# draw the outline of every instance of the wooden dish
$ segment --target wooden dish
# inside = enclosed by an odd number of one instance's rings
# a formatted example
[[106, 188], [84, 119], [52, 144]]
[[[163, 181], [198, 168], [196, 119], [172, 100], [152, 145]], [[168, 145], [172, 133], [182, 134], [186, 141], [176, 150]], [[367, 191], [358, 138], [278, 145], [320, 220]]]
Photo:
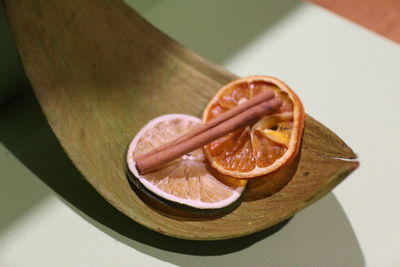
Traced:
[[209, 240], [226, 239], [251, 234], [281, 222], [326, 194], [358, 166], [355, 154], [341, 139], [311, 117], [307, 115], [302, 148], [295, 162], [274, 175], [262, 191], [251, 185], [243, 203], [233, 212], [220, 218], [209, 220], [194, 220], [176, 219], [160, 214], [143, 203], [131, 188], [125, 173], [125, 152], [130, 139], [150, 119], [166, 113], [184, 113], [199, 116], [208, 101], [223, 84], [235, 78], [232, 74], [206, 61], [173, 41], [146, 22], [133, 10], [121, 1], [95, 0], [70, 1], [66, 0], [40, 1], [34, 0], [4, 0], [7, 13], [26, 71], [49, 123], [66, 152], [90, 184], [117, 209], [144, 226], [167, 235], [187, 239]]

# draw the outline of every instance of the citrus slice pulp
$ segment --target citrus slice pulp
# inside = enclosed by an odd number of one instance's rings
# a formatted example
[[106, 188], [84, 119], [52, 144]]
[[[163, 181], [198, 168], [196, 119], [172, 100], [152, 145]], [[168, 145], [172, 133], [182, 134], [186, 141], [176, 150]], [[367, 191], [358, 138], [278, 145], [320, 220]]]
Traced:
[[127, 162], [129, 171], [134, 175], [135, 183], [139, 182], [147, 191], [171, 203], [178, 203], [182, 205], [196, 209], [220, 209], [230, 205], [239, 199], [246, 185], [246, 181], [242, 181], [219, 173], [211, 168], [202, 150], [198, 149], [164, 165], [156, 171], [141, 175], [136, 168], [134, 157], [148, 152], [185, 134], [201, 123], [201, 120], [192, 116], [180, 114], [169, 114], [155, 118], [142, 128], [130, 143], [127, 155]]
[[279, 110], [270, 115], [265, 116], [257, 122], [252, 125], [228, 134], [205, 146], [204, 151], [211, 165], [220, 172], [227, 175], [238, 178], [252, 178], [268, 174], [290, 163], [296, 155], [300, 147], [302, 134], [304, 127], [304, 120], [305, 114], [303, 106], [298, 96], [283, 82], [275, 78], [267, 76], [251, 76], [233, 81], [222, 87], [213, 99], [208, 104], [203, 114], [203, 122], [206, 122], [228, 110], [250, 99], [254, 96], [265, 90], [273, 90], [275, 96], [280, 98], [283, 103]]

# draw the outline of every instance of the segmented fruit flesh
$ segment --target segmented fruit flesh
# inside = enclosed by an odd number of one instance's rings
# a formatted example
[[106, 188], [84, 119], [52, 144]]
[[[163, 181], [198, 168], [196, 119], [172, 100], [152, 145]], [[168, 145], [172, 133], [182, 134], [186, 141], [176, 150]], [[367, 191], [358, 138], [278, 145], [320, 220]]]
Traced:
[[205, 148], [214, 159], [218, 165], [224, 166], [225, 169], [233, 171], [248, 172], [256, 168], [264, 168], [272, 164], [284, 154], [287, 150], [289, 145], [293, 123], [293, 103], [288, 94], [273, 84], [263, 81], [255, 81], [248, 83], [241, 83], [223, 91], [216, 102], [212, 104], [206, 118], [207, 121], [248, 100], [265, 90], [272, 89], [277, 97], [281, 99], [283, 103], [279, 110], [270, 115], [264, 117], [259, 121], [252, 125], [228, 134], [206, 146]]
[[[167, 199], [198, 208], [216, 208], [228, 205], [238, 198], [243, 190], [246, 183], [219, 173], [212, 169], [206, 159], [202, 149], [198, 149], [189, 153], [162, 166], [159, 170], [142, 175], [137, 175], [142, 183], [152, 192]], [[198, 119], [190, 116], [177, 114], [171, 114], [160, 117], [153, 122], [148, 123], [149, 127], [144, 127], [138, 135], [137, 141], [133, 144], [132, 153], [133, 157], [149, 152], [155, 148], [167, 143], [188, 132], [202, 122]]]

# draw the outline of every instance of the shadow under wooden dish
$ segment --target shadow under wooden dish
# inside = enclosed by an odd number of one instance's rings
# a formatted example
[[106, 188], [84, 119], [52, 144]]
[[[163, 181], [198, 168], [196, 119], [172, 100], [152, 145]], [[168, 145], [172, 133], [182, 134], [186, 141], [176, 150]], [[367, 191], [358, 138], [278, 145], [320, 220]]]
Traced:
[[328, 192], [358, 166], [355, 154], [340, 138], [308, 115], [306, 122], [302, 149], [292, 179], [280, 190], [269, 197], [255, 197], [244, 202], [230, 214], [216, 219], [203, 221], [177, 220], [163, 215], [150, 208], [132, 191], [125, 174], [125, 150], [132, 136], [150, 119], [165, 113], [183, 113], [199, 115], [208, 101], [221, 86], [236, 77], [226, 71], [204, 60], [176, 43], [144, 21], [138, 14], [121, 1], [92, 0], [72, 1], [63, 0], [45, 1], [4, 0], [6, 11], [26, 70], [38, 99], [51, 127], [68, 155], [89, 183], [108, 201], [116, 208], [135, 221], [151, 229], [170, 236], [187, 239], [208, 240], [227, 239], [247, 235], [272, 226], [290, 217], [298, 211], [314, 202]]

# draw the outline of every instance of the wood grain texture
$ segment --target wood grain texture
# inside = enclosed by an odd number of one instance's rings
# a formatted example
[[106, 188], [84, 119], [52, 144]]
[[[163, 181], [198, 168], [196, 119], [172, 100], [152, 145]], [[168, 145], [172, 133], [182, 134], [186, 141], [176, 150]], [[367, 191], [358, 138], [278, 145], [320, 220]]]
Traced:
[[177, 220], [163, 215], [150, 208], [132, 191], [125, 173], [125, 153], [130, 140], [141, 127], [150, 119], [166, 113], [185, 113], [199, 116], [208, 101], [223, 84], [235, 78], [232, 74], [204, 60], [190, 51], [182, 47], [150, 25], [121, 1], [97, 0], [66, 1], [58, 0], [6, 0], [5, 5], [14, 36], [29, 78], [50, 125], [66, 152], [90, 184], [116, 208], [134, 220], [156, 231], [178, 238], [210, 240], [231, 238], [250, 234], [273, 225], [291, 216], [328, 192], [359, 165], [356, 161], [341, 160], [356, 158], [355, 154], [340, 138], [308, 115], [306, 121], [303, 147], [295, 163], [280, 171], [267, 187], [269, 195], [261, 195], [252, 185], [244, 202], [233, 212], [221, 218], [203, 221], [189, 220]]
[[396, 42], [400, 44], [400, 0], [305, 0], [317, 4], [346, 18], [351, 20]]

